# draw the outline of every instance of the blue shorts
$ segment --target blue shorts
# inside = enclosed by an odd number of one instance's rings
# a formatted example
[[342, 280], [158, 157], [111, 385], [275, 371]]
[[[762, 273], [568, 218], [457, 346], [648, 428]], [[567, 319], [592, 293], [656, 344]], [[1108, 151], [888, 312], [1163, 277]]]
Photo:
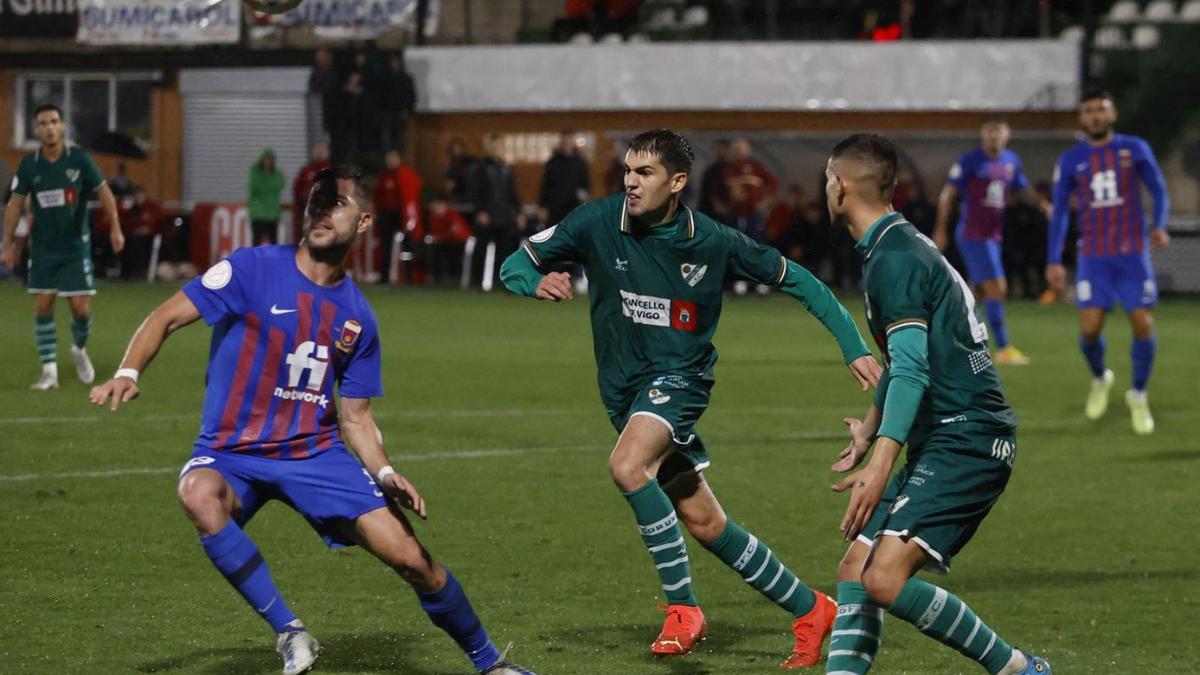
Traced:
[[351, 546], [355, 543], [342, 536], [339, 527], [371, 511], [389, 506], [385, 497], [365, 468], [342, 446], [336, 446], [317, 455], [304, 459], [284, 460], [197, 448], [180, 473], [180, 478], [189, 471], [200, 468], [216, 470], [232, 488], [241, 503], [241, 509], [234, 516], [239, 526], [245, 525], [266, 502], [278, 498], [302, 515], [330, 547]]
[[1004, 278], [1005, 274], [1002, 262], [1002, 246], [1000, 242], [995, 240], [973, 241], [964, 240], [962, 236], [958, 233], [956, 240], [958, 250], [967, 268], [968, 279], [972, 285], [993, 279]]
[[1114, 300], [1119, 300], [1126, 311], [1156, 307], [1158, 296], [1157, 289], [1149, 255], [1144, 253], [1129, 255], [1091, 256], [1079, 256], [1076, 278], [1076, 304], [1079, 309], [1098, 308], [1108, 311], [1113, 308]]

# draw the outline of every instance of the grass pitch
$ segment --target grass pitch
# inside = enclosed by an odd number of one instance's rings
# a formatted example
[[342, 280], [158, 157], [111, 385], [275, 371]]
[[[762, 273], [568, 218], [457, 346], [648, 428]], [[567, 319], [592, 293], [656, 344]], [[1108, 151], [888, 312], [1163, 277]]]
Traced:
[[[382, 326], [386, 396], [374, 404], [393, 460], [429, 499], [431, 518], [416, 526], [423, 541], [461, 580], [497, 643], [517, 642], [516, 659], [541, 673], [770, 673], [790, 648], [789, 618], [692, 542], [695, 586], [710, 623], [710, 637], [694, 655], [654, 662], [647, 649], [659, 626], [656, 577], [625, 503], [607, 477], [606, 456], [615, 439], [596, 393], [586, 301], [551, 306], [508, 296], [367, 289]], [[59, 303], [61, 389], [39, 394], [27, 390], [39, 371], [32, 339], [32, 303], [14, 283], [0, 285], [0, 351], [8, 361], [0, 392], [8, 402], [0, 416], [0, 604], [0, 673], [272, 673], [279, 669], [270, 632], [209, 564], [174, 499], [175, 474], [189, 453], [198, 424], [210, 331], [197, 324], [172, 337], [143, 379], [144, 396], [116, 415], [90, 408], [68, 358], [69, 316]], [[1088, 377], [1077, 347], [1073, 309], [1010, 304], [1010, 332], [1034, 365], [1001, 370], [1007, 392], [1021, 419], [1015, 474], [1007, 492], [942, 583], [1015, 645], [1046, 655], [1060, 673], [1189, 673], [1197, 670], [1194, 621], [1200, 610], [1196, 485], [1199, 481], [1200, 302], [1174, 299], [1158, 309], [1159, 355], [1150, 389], [1159, 430], [1148, 439], [1132, 435], [1122, 395], [1129, 382], [1129, 329], [1119, 313], [1109, 322], [1109, 361], [1118, 378], [1108, 416], [1093, 425], [1081, 417]], [[730, 515], [768, 543], [805, 582], [830, 592], [843, 545], [836, 530], [846, 499], [830, 492], [830, 465], [845, 442], [841, 417], [863, 413], [870, 399], [856, 390], [829, 337], [794, 301], [778, 298], [728, 301], [716, 341], [721, 353], [712, 407], [699, 426], [714, 456], [709, 478]], [[328, 551], [299, 517], [277, 502], [265, 508], [247, 528], [263, 552], [286, 598], [325, 647], [318, 673], [469, 673], [469, 664], [448, 638], [430, 625], [405, 584], [359, 549]], [[101, 375], [112, 372], [134, 327], [174, 286], [107, 285], [97, 298], [91, 352]], [[889, 619], [875, 673], [976, 673], [980, 668], [894, 619]], [[852, 313], [861, 318], [861, 299], [846, 298]]]

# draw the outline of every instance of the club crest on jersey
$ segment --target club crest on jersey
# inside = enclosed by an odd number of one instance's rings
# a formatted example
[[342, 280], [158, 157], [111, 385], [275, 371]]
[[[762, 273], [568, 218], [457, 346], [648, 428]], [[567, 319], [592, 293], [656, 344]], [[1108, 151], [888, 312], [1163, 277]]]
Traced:
[[615, 258], [615, 262], [614, 269], [617, 271], [621, 271], [623, 272], [628, 270], [629, 259], [623, 260], [619, 258]]
[[360, 323], [354, 320], [347, 320], [343, 325], [340, 338], [336, 341], [335, 345], [340, 351], [348, 353], [352, 351], [357, 340], [362, 331], [362, 327]]
[[698, 266], [692, 263], [683, 263], [680, 267], [682, 277], [689, 286], [694, 287], [705, 277], [707, 270], [707, 265], [702, 265]]
[[68, 179], [71, 183], [77, 182], [80, 175], [79, 169], [67, 169], [65, 172]]

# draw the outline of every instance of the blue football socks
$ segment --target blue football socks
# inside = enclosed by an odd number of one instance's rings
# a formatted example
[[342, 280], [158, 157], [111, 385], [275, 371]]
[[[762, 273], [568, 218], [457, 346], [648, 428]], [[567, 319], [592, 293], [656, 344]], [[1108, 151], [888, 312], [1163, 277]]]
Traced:
[[1102, 335], [1095, 342], [1089, 342], [1086, 337], [1081, 335], [1079, 339], [1079, 346], [1095, 378], [1103, 377], [1105, 370], [1105, 357], [1106, 341]]
[[275, 633], [286, 632], [288, 624], [298, 619], [283, 600], [256, 545], [234, 521], [230, 520], [222, 530], [215, 535], [199, 537], [205, 552], [216, 567], [243, 597], [271, 626]]
[[1134, 339], [1131, 348], [1131, 356], [1133, 376], [1133, 390], [1140, 392], [1145, 392], [1147, 386], [1156, 352], [1157, 340], [1155, 334], [1146, 339]]
[[496, 664], [500, 657], [499, 651], [491, 641], [457, 579], [447, 569], [445, 585], [439, 590], [427, 593], [417, 592], [422, 608], [434, 624], [451, 636], [471, 660], [477, 670], [482, 671]]
[[995, 300], [984, 299], [986, 317], [992, 332], [997, 348], [1002, 349], [1009, 345], [1009, 339], [1005, 319], [1005, 311], [1004, 302]]

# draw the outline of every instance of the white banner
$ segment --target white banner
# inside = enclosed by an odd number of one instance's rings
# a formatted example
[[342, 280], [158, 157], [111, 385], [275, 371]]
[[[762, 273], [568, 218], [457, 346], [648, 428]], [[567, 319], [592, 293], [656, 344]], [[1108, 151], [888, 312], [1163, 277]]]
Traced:
[[1079, 92], [1080, 50], [1076, 42], [1055, 40], [903, 41], [883, 44], [858, 42], [736, 43], [676, 43], [581, 46], [574, 45], [419, 47], [406, 51], [406, 60], [421, 93], [420, 109], [431, 112], [667, 110], [888, 111], [953, 110], [1075, 110]]
[[[417, 0], [305, 0], [295, 9], [276, 15], [255, 14], [255, 22], [261, 25], [286, 27], [291, 26], [310, 27], [317, 36], [328, 39], [372, 39], [384, 32], [400, 26], [410, 26], [415, 28]], [[436, 21], [439, 5], [438, 0], [431, 0], [430, 20]]]
[[77, 42], [101, 45], [188, 45], [212, 43], [236, 43], [239, 38], [241, 15], [241, 3], [237, 0], [80, 0]]

